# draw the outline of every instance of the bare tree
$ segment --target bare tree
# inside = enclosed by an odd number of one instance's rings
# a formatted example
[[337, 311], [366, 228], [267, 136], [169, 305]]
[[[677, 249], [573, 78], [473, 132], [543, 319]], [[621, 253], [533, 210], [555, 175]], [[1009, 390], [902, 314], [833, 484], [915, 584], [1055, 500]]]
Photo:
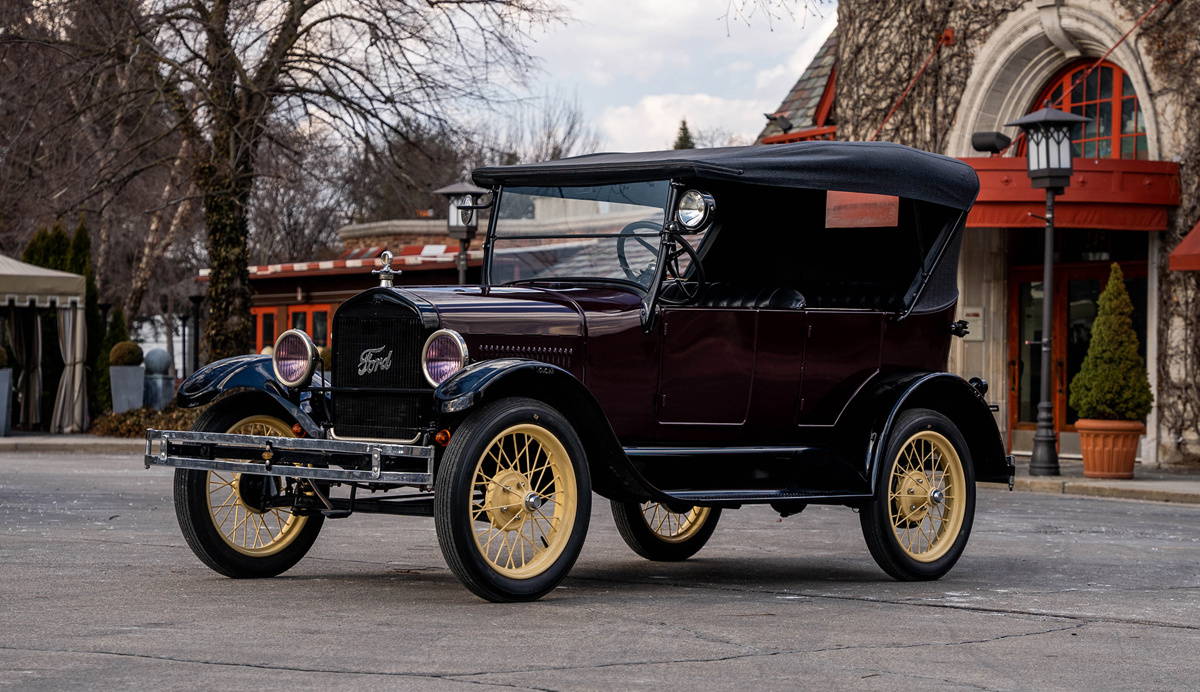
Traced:
[[[531, 66], [523, 42], [533, 24], [558, 17], [551, 0], [44, 0], [34, 0], [28, 10], [37, 16], [57, 16], [69, 9], [76, 18], [109, 13], [123, 21], [103, 34], [59, 31], [29, 39], [100, 59], [127, 71], [129, 80], [114, 82], [113, 108], [147, 99], [166, 105], [173, 117], [168, 133], [188, 141], [192, 160], [190, 171], [202, 204], [210, 278], [207, 286], [211, 313], [204, 339], [212, 359], [247, 352], [252, 341], [247, 272], [250, 201], [262, 148], [272, 127], [285, 122], [290, 128], [331, 129], [361, 140], [387, 132], [403, 137], [402, 123], [416, 121], [442, 122], [448, 105], [495, 95], [497, 84], [519, 84]], [[26, 39], [19, 25], [11, 36]]]
[[349, 200], [343, 176], [354, 166], [345, 146], [331, 136], [314, 133], [290, 132], [272, 136], [259, 155], [259, 177], [251, 198], [249, 246], [249, 259], [259, 265], [303, 259], [325, 259], [334, 254], [340, 242], [335, 231], [347, 221]]

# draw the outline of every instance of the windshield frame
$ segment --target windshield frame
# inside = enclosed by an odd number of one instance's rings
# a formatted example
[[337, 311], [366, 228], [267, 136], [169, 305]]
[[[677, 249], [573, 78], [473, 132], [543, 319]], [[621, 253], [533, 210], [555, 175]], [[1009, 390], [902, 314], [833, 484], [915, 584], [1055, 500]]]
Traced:
[[[675, 225], [673, 211], [677, 201], [679, 182], [674, 179], [653, 179], [642, 182], [666, 182], [668, 187], [666, 199], [662, 208], [664, 223], [657, 235], [659, 243], [655, 264], [655, 271], [647, 287], [627, 278], [587, 276], [574, 277], [566, 276], [520, 279], [499, 283], [493, 282], [492, 269], [495, 258], [498, 225], [503, 221], [498, 216], [506, 186], [498, 185], [493, 188], [489, 221], [483, 245], [484, 252], [482, 278], [483, 285], [490, 288], [511, 286], [566, 283], [584, 285], [616, 285], [632, 290], [642, 297], [643, 313], [648, 312], [660, 288], [664, 261], [670, 245], [671, 228]], [[556, 234], [505, 235], [498, 239], [566, 238], [579, 239], [620, 237], [619, 233]], [[653, 232], [638, 235], [648, 238], [656, 236]], [[560, 187], [591, 187], [595, 186], [565, 185]]]

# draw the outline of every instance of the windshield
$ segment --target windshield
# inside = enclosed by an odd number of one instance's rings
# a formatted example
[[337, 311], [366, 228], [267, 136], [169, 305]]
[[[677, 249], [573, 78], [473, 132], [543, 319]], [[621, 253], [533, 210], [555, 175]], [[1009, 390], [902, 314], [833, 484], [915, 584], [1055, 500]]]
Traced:
[[598, 279], [631, 282], [647, 290], [653, 279], [670, 182], [656, 181], [587, 187], [505, 187], [501, 193], [494, 232], [490, 271], [491, 283], [495, 285], [523, 281]]

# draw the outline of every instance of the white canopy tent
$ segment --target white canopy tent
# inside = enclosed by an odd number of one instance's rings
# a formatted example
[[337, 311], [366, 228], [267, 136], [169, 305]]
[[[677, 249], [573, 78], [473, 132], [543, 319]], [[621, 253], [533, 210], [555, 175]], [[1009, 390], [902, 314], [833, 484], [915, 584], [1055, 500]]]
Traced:
[[37, 309], [54, 309], [57, 320], [60, 352], [64, 363], [64, 370], [59, 383], [50, 432], [83, 432], [88, 426], [85, 360], [87, 345], [84, 307], [86, 284], [83, 276], [30, 265], [0, 254], [0, 298], [8, 308], [9, 328], [14, 360], [23, 368], [17, 386], [21, 424], [32, 425], [40, 423], [42, 375], [41, 362], [42, 353], [41, 332], [37, 318]]

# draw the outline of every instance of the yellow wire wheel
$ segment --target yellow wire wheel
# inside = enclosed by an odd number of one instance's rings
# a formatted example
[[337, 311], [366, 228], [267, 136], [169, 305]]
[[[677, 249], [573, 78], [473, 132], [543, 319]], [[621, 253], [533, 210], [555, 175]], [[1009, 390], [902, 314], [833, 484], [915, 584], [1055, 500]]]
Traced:
[[541, 574], [560, 557], [571, 534], [577, 508], [578, 496], [576, 479], [569, 455], [559, 439], [543, 427], [530, 424], [518, 424], [505, 429], [492, 439], [476, 464], [471, 489], [471, 518], [475, 525], [474, 538], [479, 552], [497, 573], [513, 579], [527, 579]]
[[935, 410], [916, 408], [904, 411], [896, 417], [888, 434], [889, 443], [875, 471], [874, 498], [860, 508], [860, 519], [868, 548], [881, 568], [895, 578], [906, 581], [937, 579], [949, 572], [962, 554], [973, 522], [975, 502], [975, 484], [969, 449], [961, 433], [949, 418]]
[[[281, 479], [228, 472], [209, 471], [207, 475], [208, 490], [207, 501], [210, 517], [222, 540], [235, 551], [251, 557], [260, 557], [274, 555], [290, 545], [300, 534], [308, 518], [295, 515], [287, 508], [264, 508], [258, 506], [265, 484], [281, 484]], [[236, 422], [227, 432], [231, 434], [253, 435], [273, 437], [294, 437], [289, 426], [283, 421], [268, 415], [253, 415]]]
[[438, 465], [434, 496], [434, 514], [439, 544], [448, 566], [465, 586], [480, 597], [494, 602], [533, 601], [552, 591], [570, 570], [582, 549], [591, 511], [591, 488], [584, 447], [569, 422], [553, 408], [537, 400], [515, 397], [496, 400], [474, 411], [456, 427]]
[[898, 546], [911, 558], [920, 562], [932, 562], [944, 556], [955, 541], [962, 527], [965, 510], [965, 476], [961, 459], [947, 438], [938, 432], [927, 430], [913, 435], [907, 439], [892, 464], [889, 476], [888, 497], [892, 527]]
[[614, 521], [620, 534], [630, 548], [640, 556], [653, 561], [680, 561], [691, 557], [705, 545], [714, 532], [721, 513], [719, 507], [679, 506], [654, 501], [630, 502], [611, 501], [611, 505]]
[[703, 527], [711, 512], [711, 507], [693, 507], [685, 512], [675, 512], [662, 503], [653, 502], [640, 503], [642, 517], [649, 529], [661, 540], [668, 543], [683, 543], [695, 537]]
[[[235, 578], [260, 578], [278, 575], [294, 566], [310, 549], [323, 526], [324, 516], [318, 513], [297, 515], [289, 506], [271, 507], [268, 498], [278, 499], [287, 491], [305, 494], [307, 481], [297, 480], [288, 487], [288, 479], [256, 474], [186, 469], [176, 469], [174, 495], [176, 514], [183, 536], [195, 555], [206, 565], [218, 573]], [[211, 405], [196, 421], [193, 431], [272, 437], [292, 437], [291, 422], [272, 399], [257, 393], [239, 393], [221, 399]]]

